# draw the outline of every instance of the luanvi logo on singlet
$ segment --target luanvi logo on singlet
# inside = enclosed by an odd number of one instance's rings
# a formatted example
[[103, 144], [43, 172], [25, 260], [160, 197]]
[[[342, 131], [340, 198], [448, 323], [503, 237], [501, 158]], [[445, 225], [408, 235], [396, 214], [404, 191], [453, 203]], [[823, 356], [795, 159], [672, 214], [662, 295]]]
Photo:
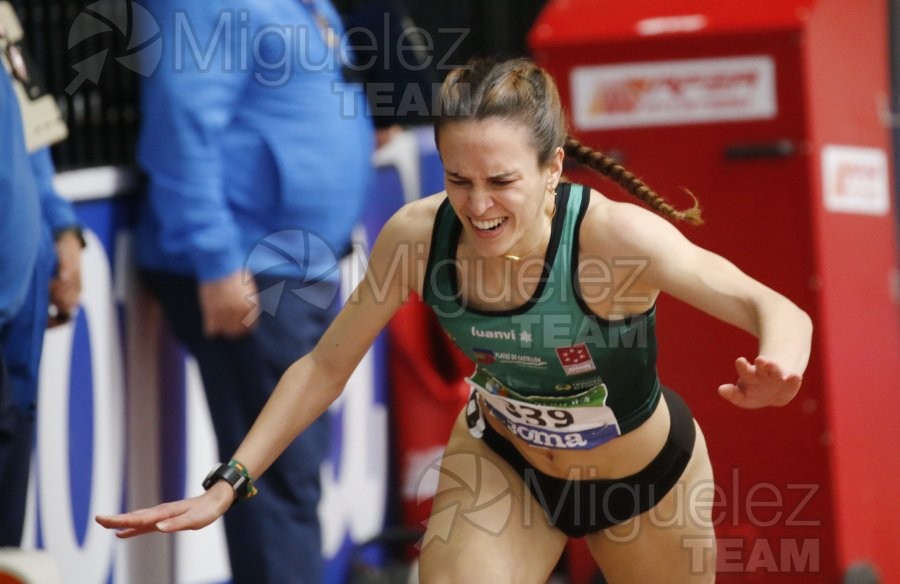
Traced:
[[478, 338], [482, 338], [496, 340], [518, 341], [518, 336], [516, 329], [500, 330], [481, 330], [472, 325], [471, 330], [471, 336]]

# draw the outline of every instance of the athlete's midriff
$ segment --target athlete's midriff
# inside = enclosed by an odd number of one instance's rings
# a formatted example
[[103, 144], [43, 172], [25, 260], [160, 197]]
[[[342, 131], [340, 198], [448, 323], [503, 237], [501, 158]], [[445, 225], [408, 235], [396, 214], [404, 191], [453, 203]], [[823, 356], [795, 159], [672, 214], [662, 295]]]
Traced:
[[519, 452], [537, 469], [544, 473], [561, 478], [591, 479], [600, 478], [621, 478], [637, 472], [646, 466], [662, 448], [668, 436], [670, 421], [663, 395], [650, 417], [639, 426], [633, 430], [588, 450], [573, 450], [543, 448], [532, 445], [510, 431], [502, 421], [480, 400], [486, 423], [514, 444]]

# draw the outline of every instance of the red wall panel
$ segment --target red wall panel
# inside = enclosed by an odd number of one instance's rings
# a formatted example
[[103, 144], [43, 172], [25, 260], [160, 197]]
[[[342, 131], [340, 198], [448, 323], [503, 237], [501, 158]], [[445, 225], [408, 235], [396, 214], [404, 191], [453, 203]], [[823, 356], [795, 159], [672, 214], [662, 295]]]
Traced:
[[[827, 144], [873, 147], [889, 153], [889, 136], [876, 108], [887, 92], [886, 7], [882, 1], [826, 0], [744, 4], [685, 1], [619, 3], [572, 0], [550, 3], [530, 35], [535, 58], [555, 75], [566, 107], [573, 107], [572, 69], [581, 66], [659, 63], [765, 55], [774, 61], [777, 113], [770, 118], [662, 124], [572, 131], [582, 141], [621, 158], [625, 165], [680, 208], [691, 204], [680, 189], [687, 187], [702, 201], [706, 225], [682, 229], [691, 240], [734, 261], [743, 270], [794, 300], [813, 317], [816, 327], [813, 353], [800, 395], [785, 408], [745, 412], [718, 398], [715, 387], [734, 378], [733, 360], [739, 356], [756, 357], [756, 340], [668, 297], [659, 300], [660, 378], [687, 398], [706, 435], [719, 487], [720, 582], [837, 582], [849, 563], [871, 559], [887, 582], [900, 578], [900, 559], [888, 549], [900, 542], [895, 524], [878, 517], [900, 517], [900, 499], [890, 494], [900, 475], [900, 425], [891, 419], [900, 408], [900, 394], [892, 387], [900, 374], [900, 314], [889, 283], [896, 274], [896, 247], [892, 214], [858, 215], [824, 210], [820, 151]], [[785, 155], [730, 157], [725, 152], [736, 146], [769, 146], [788, 143], [792, 150]], [[616, 186], [589, 173], [573, 169], [566, 174], [619, 199], [630, 197]], [[701, 28], [654, 35], [639, 35], [643, 21], [667, 17], [674, 28], [706, 23]], [[799, 561], [797, 549], [811, 553]]]

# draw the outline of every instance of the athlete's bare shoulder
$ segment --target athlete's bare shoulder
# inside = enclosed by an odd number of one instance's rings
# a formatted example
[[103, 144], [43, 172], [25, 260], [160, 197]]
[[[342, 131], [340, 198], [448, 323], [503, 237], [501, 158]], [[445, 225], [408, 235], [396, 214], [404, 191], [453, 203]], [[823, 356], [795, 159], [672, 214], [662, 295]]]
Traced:
[[650, 210], [632, 202], [615, 201], [592, 189], [590, 202], [582, 224], [580, 235], [581, 244], [585, 249], [601, 255], [625, 255], [642, 253], [655, 246], [660, 235], [675, 230], [671, 223]]
[[588, 215], [595, 216], [599, 214], [603, 214], [608, 212], [610, 207], [614, 202], [603, 194], [593, 188], [589, 188], [589, 205], [587, 211]]
[[372, 259], [375, 263], [374, 269], [389, 271], [400, 262], [406, 266], [410, 277], [405, 284], [418, 292], [421, 288], [421, 281], [424, 276], [424, 269], [429, 255], [433, 228], [438, 208], [446, 198], [446, 193], [438, 193], [408, 203], [396, 211], [383, 228], [373, 250]]
[[590, 189], [589, 202], [582, 224], [582, 228], [580, 233], [581, 245], [586, 246], [593, 252], [598, 252], [598, 243], [602, 242], [610, 227], [613, 223], [614, 208], [618, 203], [609, 198], [595, 189]]
[[446, 198], [446, 193], [442, 192], [415, 200], [406, 204], [398, 210], [397, 215], [403, 222], [404, 227], [411, 229], [415, 229], [418, 227], [425, 227], [430, 232], [434, 219], [440, 206]]
[[435, 218], [439, 207], [446, 198], [446, 193], [439, 193], [409, 202], [396, 211], [385, 226], [382, 235], [387, 238], [399, 242], [422, 242], [426, 246], [425, 251], [427, 253]]

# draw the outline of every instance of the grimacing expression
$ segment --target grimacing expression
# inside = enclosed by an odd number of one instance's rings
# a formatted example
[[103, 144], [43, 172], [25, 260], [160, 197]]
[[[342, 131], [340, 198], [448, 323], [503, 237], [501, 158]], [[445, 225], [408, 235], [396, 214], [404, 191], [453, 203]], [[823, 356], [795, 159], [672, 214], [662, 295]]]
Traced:
[[544, 236], [548, 225], [547, 218], [553, 209], [553, 194], [547, 187], [556, 185], [562, 170], [562, 149], [545, 166], [541, 166], [528, 128], [521, 123], [499, 118], [451, 122], [440, 128], [439, 149], [445, 172], [445, 187], [450, 203], [463, 225], [463, 242], [471, 245], [481, 256], [494, 257], [528, 251]]

